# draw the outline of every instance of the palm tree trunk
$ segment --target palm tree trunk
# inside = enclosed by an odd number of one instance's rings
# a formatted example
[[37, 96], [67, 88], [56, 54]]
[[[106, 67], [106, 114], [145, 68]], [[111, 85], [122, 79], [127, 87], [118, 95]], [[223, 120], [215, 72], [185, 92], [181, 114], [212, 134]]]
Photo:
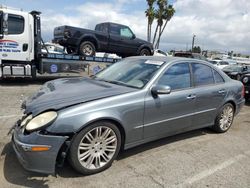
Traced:
[[158, 28], [159, 26], [158, 23], [154, 34], [153, 43], [153, 47], [155, 42], [157, 31], [158, 33]]
[[162, 26], [160, 24], [159, 28], [158, 37], [157, 41], [155, 45], [155, 49], [159, 48], [159, 40], [160, 42], [161, 32]]
[[150, 27], [149, 29], [149, 24], [148, 22], [147, 31], [147, 41], [150, 42], [150, 29], [149, 31]]
[[165, 29], [168, 22], [167, 20], [164, 24], [164, 25], [161, 31], [160, 32], [159, 38], [158, 39], [156, 44], [159, 48], [160, 39], [163, 33], [163, 32]]
[[152, 26], [152, 24], [150, 24], [149, 27], [149, 42], [151, 42], [151, 38], [152, 30], [151, 32]]

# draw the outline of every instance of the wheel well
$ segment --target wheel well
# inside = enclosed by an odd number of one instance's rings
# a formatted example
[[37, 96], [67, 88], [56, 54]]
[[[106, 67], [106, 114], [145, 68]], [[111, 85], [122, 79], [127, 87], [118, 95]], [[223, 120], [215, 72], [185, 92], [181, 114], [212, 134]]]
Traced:
[[76, 132], [78, 133], [83, 129], [88, 126], [94, 123], [96, 123], [102, 121], [107, 121], [111, 123], [112, 123], [117, 126], [121, 134], [121, 147], [120, 151], [124, 149], [126, 134], [124, 129], [120, 122], [116, 121], [117, 120], [110, 119], [104, 118], [106, 119], [99, 119], [95, 121], [93, 121], [89, 123], [85, 126]]
[[97, 42], [94, 38], [90, 37], [84, 37], [81, 41], [79, 45], [80, 48], [81, 43], [84, 42], [88, 41], [93, 43], [96, 49], [96, 51], [98, 47]]
[[145, 46], [141, 48], [139, 52], [140, 53], [143, 49], [147, 49], [150, 53], [151, 56], [152, 54], [150, 48], [147, 46]]
[[230, 100], [231, 101], [227, 101], [225, 104], [229, 103], [233, 105], [234, 109], [234, 113], [236, 110], [236, 105], [234, 101]]

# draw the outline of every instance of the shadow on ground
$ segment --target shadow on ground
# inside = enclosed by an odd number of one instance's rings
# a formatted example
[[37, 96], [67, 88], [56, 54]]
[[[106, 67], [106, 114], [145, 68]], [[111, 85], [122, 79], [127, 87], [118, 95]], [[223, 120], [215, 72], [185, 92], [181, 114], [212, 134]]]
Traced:
[[[19, 163], [17, 159], [14, 151], [10, 143], [5, 145], [5, 146], [0, 156], [5, 156], [4, 163], [4, 168], [3, 170], [5, 179], [11, 184], [28, 187], [49, 187], [48, 183], [48, 175], [44, 175], [39, 173], [29, 172], [23, 169], [23, 168]], [[125, 151], [122, 151], [119, 155], [117, 161], [119, 161], [142, 152], [165, 145], [191, 138], [196, 137], [202, 136], [208, 134], [215, 134], [209, 129], [200, 129], [197, 130], [162, 139], [145, 144], [139, 146]], [[57, 168], [56, 176], [59, 176], [65, 178], [73, 178], [82, 177], [84, 176], [78, 173], [69, 165], [67, 160], [62, 168]]]
[[[3, 170], [5, 179], [10, 183], [16, 185], [28, 187], [49, 187], [47, 183], [48, 181], [48, 175], [44, 175], [39, 173], [29, 172], [24, 169], [19, 163], [17, 159], [14, 151], [10, 143], [5, 145], [5, 146], [0, 156], [5, 156], [4, 163], [4, 168]], [[213, 132], [208, 129], [201, 129], [197, 130], [170, 137], [162, 139], [145, 144], [139, 146], [125, 151], [122, 151], [119, 155], [117, 161], [122, 160], [129, 157], [148, 150], [159, 147], [163, 145], [169, 144], [187, 139], [194, 137], [202, 136], [208, 134], [213, 134]], [[67, 160], [62, 168], [57, 168], [56, 176], [59, 176], [65, 178], [72, 178], [81, 177], [84, 176], [78, 173], [69, 165]]]
[[250, 99], [246, 100], [245, 104], [246, 106], [250, 106]]
[[[201, 130], [197, 130], [185, 133], [170, 137], [161, 139], [159, 140], [144, 144], [128, 150], [122, 151], [120, 153], [117, 159], [117, 160], [119, 164], [119, 161], [138, 154], [143, 152], [149, 150], [165, 145], [180, 141], [194, 137], [197, 137], [202, 136], [208, 134], [214, 134], [214, 132], [213, 132], [208, 129], [199, 129]], [[72, 178], [82, 176], [82, 175], [78, 173], [72, 168], [68, 163], [67, 161], [64, 165], [64, 167], [60, 169], [58, 169], [57, 174], [58, 176], [67, 178], [70, 177]]]
[[29, 172], [23, 169], [21, 165], [20, 165], [10, 142], [6, 144], [2, 151], [1, 156], [5, 156], [3, 170], [4, 176], [6, 180], [7, 181], [11, 184], [27, 187], [45, 188], [50, 187], [46, 184], [47, 180], [43, 179], [48, 176], [46, 175], [45, 175], [37, 173]]

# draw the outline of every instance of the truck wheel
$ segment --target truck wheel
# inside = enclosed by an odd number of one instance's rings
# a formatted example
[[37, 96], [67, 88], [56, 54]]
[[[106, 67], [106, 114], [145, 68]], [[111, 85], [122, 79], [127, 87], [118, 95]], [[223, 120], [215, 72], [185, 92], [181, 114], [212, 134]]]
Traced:
[[85, 56], [94, 56], [96, 51], [95, 47], [93, 43], [88, 41], [84, 41], [86, 42], [82, 42], [79, 49], [79, 54]]
[[149, 50], [145, 48], [143, 48], [140, 52], [140, 56], [150, 56], [151, 54]]
[[117, 156], [119, 152], [121, 145], [121, 135], [119, 130], [116, 125], [110, 122], [106, 121], [101, 121], [92, 124], [84, 129], [80, 132], [78, 134], [72, 142], [69, 153], [69, 161], [74, 169], [83, 174], [88, 175], [100, 172], [110, 167], [112, 163]]
[[233, 122], [234, 116], [234, 108], [232, 104], [230, 103], [228, 103], [224, 105], [221, 110], [217, 116], [215, 120], [215, 123], [213, 127], [212, 128], [215, 132], [222, 133], [228, 131], [231, 126]]

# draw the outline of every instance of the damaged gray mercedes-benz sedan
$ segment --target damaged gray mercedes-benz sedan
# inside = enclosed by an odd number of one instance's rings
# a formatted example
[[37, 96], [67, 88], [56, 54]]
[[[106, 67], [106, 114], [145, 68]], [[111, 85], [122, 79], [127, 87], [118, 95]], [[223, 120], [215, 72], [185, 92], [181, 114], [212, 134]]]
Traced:
[[210, 126], [218, 133], [226, 132], [232, 124], [234, 116], [238, 113], [244, 103], [244, 88], [241, 82], [232, 79], [211, 64], [199, 60], [170, 57], [144, 57], [132, 57], [124, 59], [102, 71], [92, 78], [67, 78], [50, 81], [43, 85], [39, 91], [27, 100], [22, 106], [25, 110], [23, 118], [13, 127], [12, 140], [14, 149], [21, 164], [28, 170], [46, 173], [54, 173], [57, 164], [62, 164], [65, 158], [69, 159], [71, 165], [79, 172], [85, 174], [93, 174], [109, 168], [121, 149], [127, 149], [154, 140], [183, 132]]

